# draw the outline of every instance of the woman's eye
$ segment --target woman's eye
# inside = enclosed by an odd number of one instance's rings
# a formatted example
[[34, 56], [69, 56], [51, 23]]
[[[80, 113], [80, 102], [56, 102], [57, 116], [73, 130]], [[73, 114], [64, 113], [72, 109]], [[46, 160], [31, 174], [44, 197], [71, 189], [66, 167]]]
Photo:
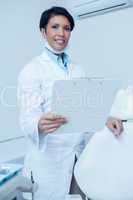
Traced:
[[57, 29], [59, 27], [57, 25], [53, 25], [52, 27], [53, 29]]
[[69, 27], [65, 27], [65, 31], [70, 32], [71, 32], [71, 28]]
[[[61, 27], [65, 30], [63, 31], [70, 32], [71, 32], [71, 27], [67, 26], [63, 27]], [[60, 28], [60, 26], [58, 25], [54, 25], [53, 24], [52, 29], [56, 30]]]

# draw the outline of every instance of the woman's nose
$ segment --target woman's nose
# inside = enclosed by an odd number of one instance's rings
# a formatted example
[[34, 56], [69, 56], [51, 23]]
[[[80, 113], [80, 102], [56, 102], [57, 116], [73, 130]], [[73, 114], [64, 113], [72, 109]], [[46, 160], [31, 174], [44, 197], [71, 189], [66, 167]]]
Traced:
[[62, 36], [64, 35], [64, 31], [63, 28], [59, 28], [58, 34]]

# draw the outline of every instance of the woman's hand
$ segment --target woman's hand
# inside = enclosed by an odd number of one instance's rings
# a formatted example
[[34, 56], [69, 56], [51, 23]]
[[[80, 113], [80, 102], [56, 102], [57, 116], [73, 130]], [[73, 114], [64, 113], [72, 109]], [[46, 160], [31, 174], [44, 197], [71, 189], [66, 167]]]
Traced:
[[109, 117], [106, 123], [106, 126], [112, 131], [115, 136], [118, 136], [122, 133], [123, 129], [123, 125], [122, 120], [112, 117]]
[[66, 123], [67, 123], [67, 122], [66, 118], [60, 115], [57, 115], [52, 113], [48, 113], [43, 115], [42, 116], [39, 121], [38, 123], [38, 127], [39, 133], [51, 133], [55, 131], [62, 125]]

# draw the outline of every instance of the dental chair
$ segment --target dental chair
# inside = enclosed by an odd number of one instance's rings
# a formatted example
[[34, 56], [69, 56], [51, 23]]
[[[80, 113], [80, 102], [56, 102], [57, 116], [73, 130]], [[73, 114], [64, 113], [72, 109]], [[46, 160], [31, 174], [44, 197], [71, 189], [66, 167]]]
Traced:
[[133, 150], [133, 123], [126, 123], [124, 126], [124, 131], [121, 136], [117, 139], [105, 126], [104, 130], [95, 133], [91, 140], [89, 142], [76, 164], [74, 172], [76, 180], [78, 184], [81, 189], [89, 199], [94, 200], [129, 200], [133, 199], [133, 158], [132, 154]]

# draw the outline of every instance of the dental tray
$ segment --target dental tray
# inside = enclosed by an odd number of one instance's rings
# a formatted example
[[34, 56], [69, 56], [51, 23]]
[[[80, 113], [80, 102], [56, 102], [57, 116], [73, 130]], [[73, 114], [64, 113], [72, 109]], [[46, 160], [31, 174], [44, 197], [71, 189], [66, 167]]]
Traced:
[[19, 172], [22, 170], [23, 166], [23, 165], [18, 164], [4, 163], [5, 164], [0, 164], [0, 185], [4, 183], [4, 182], [8, 180], [14, 176]]

